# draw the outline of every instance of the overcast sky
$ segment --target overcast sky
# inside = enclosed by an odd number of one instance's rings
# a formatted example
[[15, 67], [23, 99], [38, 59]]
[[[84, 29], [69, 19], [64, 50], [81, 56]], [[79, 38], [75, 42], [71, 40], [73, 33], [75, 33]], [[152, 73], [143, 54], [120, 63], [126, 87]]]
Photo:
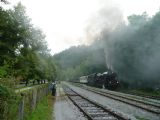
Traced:
[[[155, 14], [160, 8], [160, 0], [8, 0], [13, 4], [15, 4], [20, 1], [26, 8], [27, 15], [32, 19], [32, 23], [42, 29], [42, 30], [46, 35], [46, 39], [47, 41], [52, 54], [58, 53], [59, 52], [74, 45], [85, 44], [87, 43], [86, 30], [86, 29], [88, 25], [92, 26], [92, 22], [89, 21], [96, 18], [99, 20], [93, 20], [95, 21], [93, 25], [93, 26], [98, 23], [95, 22], [99, 22], [100, 17], [97, 17], [97, 14], [100, 10], [105, 8], [105, 9], [109, 8], [113, 10], [114, 9], [119, 13], [117, 19], [120, 17], [126, 20], [127, 16], [131, 15], [132, 14], [141, 14], [145, 11], [151, 16]], [[112, 11], [111, 13], [107, 12], [107, 14], [112, 14]], [[94, 30], [97, 29], [95, 26]], [[115, 12], [114, 15], [116, 15]]]

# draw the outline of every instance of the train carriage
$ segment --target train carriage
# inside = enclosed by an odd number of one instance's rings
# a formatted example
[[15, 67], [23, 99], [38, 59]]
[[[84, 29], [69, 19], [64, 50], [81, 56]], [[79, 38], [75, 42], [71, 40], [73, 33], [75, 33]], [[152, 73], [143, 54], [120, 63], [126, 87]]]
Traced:
[[80, 83], [86, 84], [87, 82], [87, 80], [88, 76], [81, 76], [79, 79]]

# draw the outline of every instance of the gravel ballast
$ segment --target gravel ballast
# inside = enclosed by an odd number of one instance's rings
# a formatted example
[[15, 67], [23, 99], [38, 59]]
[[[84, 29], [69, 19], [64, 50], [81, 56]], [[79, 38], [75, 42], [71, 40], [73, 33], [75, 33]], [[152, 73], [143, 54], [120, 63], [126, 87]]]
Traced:
[[123, 114], [126, 115], [127, 115], [133, 119], [138, 118], [143, 118], [151, 120], [160, 120], [160, 115], [157, 115], [146, 111], [136, 107], [120, 102], [106, 97], [104, 97], [95, 93], [85, 90], [79, 87], [74, 86], [67, 83], [71, 88], [82, 95], [86, 96], [86, 97], [90, 98], [90, 99], [95, 101], [102, 105], [107, 107], [113, 110]]
[[54, 106], [55, 116], [55, 120], [88, 120], [84, 117], [83, 113], [81, 113], [77, 107], [73, 104], [65, 94], [62, 88], [60, 87], [62, 86], [58, 86], [57, 88], [57, 92], [56, 101]]

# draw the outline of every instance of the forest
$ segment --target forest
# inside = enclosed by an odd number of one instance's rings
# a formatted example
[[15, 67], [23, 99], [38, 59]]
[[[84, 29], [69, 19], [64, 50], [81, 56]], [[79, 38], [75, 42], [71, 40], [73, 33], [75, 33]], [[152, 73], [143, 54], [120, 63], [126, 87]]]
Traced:
[[31, 19], [26, 15], [25, 8], [21, 3], [19, 3], [12, 9], [5, 9], [2, 7], [0, 7], [0, 79], [1, 87], [4, 86], [14, 87], [21, 82], [25, 82], [27, 86], [28, 82], [32, 82], [35, 83], [36, 82], [40, 83], [41, 81], [45, 82], [45, 80], [52, 81], [56, 76], [56, 72], [54, 64], [53, 57], [50, 53], [50, 51], [48, 48], [47, 43], [45, 39], [45, 35], [42, 31], [42, 30], [35, 26], [31, 23]]
[[[45, 39], [45, 35], [42, 30], [32, 24], [31, 20], [26, 14], [25, 7], [19, 2], [14, 8], [6, 9], [4, 7], [0, 7], [0, 112], [0, 119], [18, 119], [17, 116], [21, 119], [23, 118], [23, 114], [25, 113], [25, 117], [30, 115], [33, 109], [26, 110], [26, 108], [32, 105], [33, 101], [30, 96], [34, 96], [32, 90], [25, 93], [25, 98], [23, 94], [18, 94], [16, 91], [27, 87], [35, 84], [36, 84], [38, 86], [34, 88], [38, 95], [40, 88], [43, 90], [47, 84], [43, 85], [38, 85], [37, 84], [47, 83], [53, 81], [56, 77], [56, 72], [55, 65], [53, 60], [53, 56], [50, 54], [50, 50], [48, 48], [47, 43]], [[26, 103], [22, 105], [24, 110], [25, 107], [25, 112], [18, 112], [20, 107], [20, 103], [25, 99]], [[4, 2], [4, 6], [9, 3], [6, 1], [0, 1]], [[40, 92], [39, 96], [43, 96], [43, 92]], [[39, 100], [40, 102], [40, 98], [37, 98], [37, 105]]]
[[81, 76], [88, 75], [93, 73], [104, 72], [108, 70], [106, 69], [111, 69], [118, 74], [119, 81], [120, 81], [122, 86], [133, 88], [147, 88], [160, 89], [160, 73], [159, 75], [160, 69], [160, 37], [160, 12], [156, 13], [153, 17], [149, 17], [145, 11], [142, 15], [134, 15], [128, 16], [128, 23], [123, 22], [112, 31], [109, 32], [108, 30], [104, 29], [100, 35], [100, 36], [95, 38], [94, 42], [90, 45], [85, 45], [75, 46], [61, 52], [61, 53], [54, 55], [54, 59], [57, 67], [58, 79], [63, 80], [77, 80]]

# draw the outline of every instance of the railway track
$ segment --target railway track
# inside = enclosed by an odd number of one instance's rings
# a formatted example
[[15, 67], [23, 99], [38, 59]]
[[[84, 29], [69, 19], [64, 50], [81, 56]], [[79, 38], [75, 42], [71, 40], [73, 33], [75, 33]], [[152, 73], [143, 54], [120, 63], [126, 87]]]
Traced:
[[63, 86], [63, 88], [65, 92], [71, 101], [81, 110], [88, 119], [89, 120], [128, 120], [130, 119], [123, 117], [125, 116], [120, 115], [117, 113], [108, 109], [105, 107], [97, 103], [92, 101], [85, 97], [80, 95], [80, 94], [77, 93], [67, 86]]
[[[160, 96], [155, 96], [153, 95], [152, 97], [151, 95], [145, 95], [146, 94], [134, 93], [134, 92], [124, 92], [124, 91], [123, 92], [119, 92], [119, 93], [123, 93], [128, 95], [133, 95], [133, 96], [143, 97], [143, 98], [153, 99], [153, 100], [160, 100]], [[75, 84], [79, 86], [80, 85], [80, 86], [83, 86], [84, 84], [79, 82], [69, 82], [73, 84]], [[118, 92], [118, 91], [117, 92]]]
[[92, 88], [82, 87], [80, 88], [82, 88], [95, 93], [103, 96], [106, 97], [122, 102], [138, 108], [142, 109], [155, 114], [160, 115], [160, 104], [156, 103], [158, 104], [149, 103], [145, 101], [140, 100], [131, 98], [124, 96], [119, 95], [111, 93], [112, 92], [105, 92], [101, 90], [96, 89], [96, 90]]

